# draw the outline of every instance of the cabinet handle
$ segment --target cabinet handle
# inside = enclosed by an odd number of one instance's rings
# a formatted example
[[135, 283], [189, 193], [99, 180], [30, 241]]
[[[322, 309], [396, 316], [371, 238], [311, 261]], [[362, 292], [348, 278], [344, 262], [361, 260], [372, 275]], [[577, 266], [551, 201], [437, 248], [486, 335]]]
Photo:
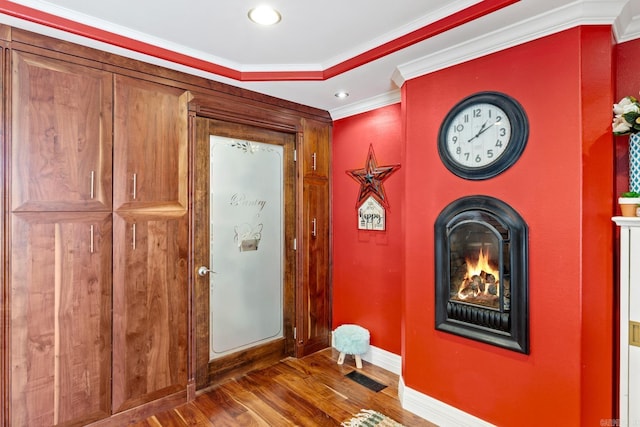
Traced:
[[135, 200], [136, 200], [137, 194], [137, 174], [135, 173], [133, 173], [133, 186], [132, 199]]
[[94, 254], [94, 225], [91, 225], [90, 228], [90, 253]]
[[136, 223], [132, 224], [132, 249], [135, 250], [136, 248]]
[[315, 151], [312, 155], [312, 168], [315, 172], [317, 169], [317, 154]]
[[640, 347], [640, 322], [633, 321], [629, 321], [629, 345], [632, 346]]
[[311, 233], [312, 237], [316, 237], [317, 233], [316, 227], [317, 223], [317, 222], [316, 218], [313, 218], [312, 221], [312, 229]]
[[92, 170], [90, 174], [90, 199], [93, 200], [94, 198], [95, 179], [95, 171]]

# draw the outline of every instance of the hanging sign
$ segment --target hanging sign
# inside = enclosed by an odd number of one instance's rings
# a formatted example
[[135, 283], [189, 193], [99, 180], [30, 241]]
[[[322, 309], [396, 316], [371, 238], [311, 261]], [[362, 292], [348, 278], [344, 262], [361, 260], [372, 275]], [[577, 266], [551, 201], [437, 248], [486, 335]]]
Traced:
[[369, 196], [365, 201], [358, 209], [358, 229], [380, 231], [385, 230], [385, 209], [373, 196]]

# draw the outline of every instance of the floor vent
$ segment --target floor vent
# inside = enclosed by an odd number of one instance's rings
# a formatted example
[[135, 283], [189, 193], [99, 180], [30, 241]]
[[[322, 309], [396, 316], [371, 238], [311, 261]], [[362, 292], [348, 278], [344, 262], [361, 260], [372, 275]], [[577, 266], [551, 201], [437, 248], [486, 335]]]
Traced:
[[362, 374], [357, 371], [353, 371], [345, 375], [347, 377], [361, 385], [362, 385], [375, 392], [378, 392], [382, 390], [387, 387], [387, 386], [378, 382], [367, 376]]

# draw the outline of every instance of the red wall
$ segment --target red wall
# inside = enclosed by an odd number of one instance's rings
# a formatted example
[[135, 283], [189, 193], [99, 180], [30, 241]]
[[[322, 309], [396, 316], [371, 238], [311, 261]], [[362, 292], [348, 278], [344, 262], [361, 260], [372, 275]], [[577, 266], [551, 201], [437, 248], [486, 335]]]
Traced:
[[[610, 125], [612, 117], [614, 70], [614, 58], [613, 39], [609, 27], [584, 28], [580, 33], [581, 52], [579, 65], [581, 74], [580, 84], [582, 168], [581, 221], [581, 281], [579, 287], [581, 310], [581, 418], [583, 425], [599, 422], [608, 418], [608, 413], [617, 413], [617, 394], [618, 382], [613, 380], [614, 369], [617, 365], [617, 330], [618, 314], [616, 310], [618, 281], [614, 279], [614, 232], [616, 228], [610, 220], [611, 215], [617, 212], [617, 198], [615, 192], [614, 144]], [[615, 271], [619, 270], [615, 262]], [[598, 283], [594, 278], [603, 281]]]
[[[615, 79], [616, 90], [615, 103], [625, 96], [633, 96], [640, 99], [640, 78], [637, 71], [640, 67], [640, 55], [637, 54], [640, 50], [640, 39], [635, 40], [622, 43], [616, 46], [616, 81]], [[616, 196], [628, 190], [628, 136], [615, 137], [616, 147], [616, 168], [617, 172], [616, 187]]]
[[[333, 126], [332, 165], [333, 263], [333, 327], [346, 323], [356, 323], [370, 330], [371, 344], [396, 354], [400, 354], [401, 330], [402, 251], [404, 236], [401, 228], [404, 179], [402, 160], [404, 143], [401, 131], [400, 105], [396, 104], [370, 112], [335, 121]], [[386, 231], [357, 230], [357, 202], [360, 184], [346, 174], [347, 170], [364, 168], [370, 144], [374, 149], [378, 166], [401, 164], [400, 168], [383, 183], [389, 206], [386, 213]]]
[[[405, 86], [407, 116], [406, 212], [411, 212], [406, 221], [406, 338], [403, 356], [406, 385], [497, 425], [537, 425], [552, 413], [555, 420], [571, 421], [577, 425], [597, 425], [600, 419], [612, 417], [612, 306], [613, 302], [612, 231], [613, 146], [610, 132], [611, 110], [611, 36], [609, 28], [593, 27], [571, 30], [407, 82]], [[439, 211], [456, 198], [471, 194], [486, 194], [500, 198], [517, 210], [530, 225], [530, 355], [521, 355], [433, 330], [433, 280], [433, 263], [433, 245], [423, 244], [433, 239], [432, 225]], [[449, 107], [468, 94], [488, 89], [509, 93], [521, 102], [528, 114], [531, 128], [528, 146], [518, 163], [497, 178], [479, 182], [466, 181], [453, 176], [441, 164], [436, 153], [437, 129]], [[468, 396], [491, 396], [472, 400]]]
[[[397, 338], [400, 334], [403, 375], [406, 386], [499, 426], [570, 425], [595, 425], [614, 416], [613, 311], [613, 232], [614, 146], [610, 128], [613, 97], [612, 35], [609, 27], [579, 27], [409, 81], [403, 86], [403, 101], [398, 124], [388, 122], [400, 107], [392, 107], [337, 121], [334, 126], [334, 179], [333, 183], [334, 259], [334, 326], [349, 320], [370, 326], [373, 344], [397, 354]], [[434, 330], [433, 224], [439, 212], [451, 201], [470, 194], [487, 194], [501, 199], [517, 210], [529, 224], [530, 355], [524, 355]], [[472, 93], [487, 90], [503, 91], [518, 99], [527, 111], [530, 124], [529, 142], [520, 160], [502, 175], [485, 181], [467, 181], [452, 175], [440, 162], [436, 144], [438, 129], [447, 111], [458, 101]], [[357, 232], [354, 205], [358, 187], [343, 171], [363, 166], [368, 144], [373, 142], [379, 162], [402, 163], [402, 169], [385, 183], [392, 207], [388, 215], [389, 227], [385, 233]], [[402, 208], [403, 225], [395, 206]], [[395, 197], [404, 193], [404, 204]], [[385, 119], [380, 125], [378, 114]]]

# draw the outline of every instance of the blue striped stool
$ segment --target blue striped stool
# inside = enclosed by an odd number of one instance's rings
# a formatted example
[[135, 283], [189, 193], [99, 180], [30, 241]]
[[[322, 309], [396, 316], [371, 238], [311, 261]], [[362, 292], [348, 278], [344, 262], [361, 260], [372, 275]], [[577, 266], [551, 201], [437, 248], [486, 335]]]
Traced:
[[358, 368], [362, 368], [362, 364], [361, 355], [367, 352], [369, 349], [370, 334], [368, 330], [360, 326], [351, 324], [346, 324], [340, 326], [333, 331], [334, 344], [334, 348], [340, 352], [337, 364], [341, 365], [344, 363], [345, 355], [347, 354], [355, 356], [356, 366]]

